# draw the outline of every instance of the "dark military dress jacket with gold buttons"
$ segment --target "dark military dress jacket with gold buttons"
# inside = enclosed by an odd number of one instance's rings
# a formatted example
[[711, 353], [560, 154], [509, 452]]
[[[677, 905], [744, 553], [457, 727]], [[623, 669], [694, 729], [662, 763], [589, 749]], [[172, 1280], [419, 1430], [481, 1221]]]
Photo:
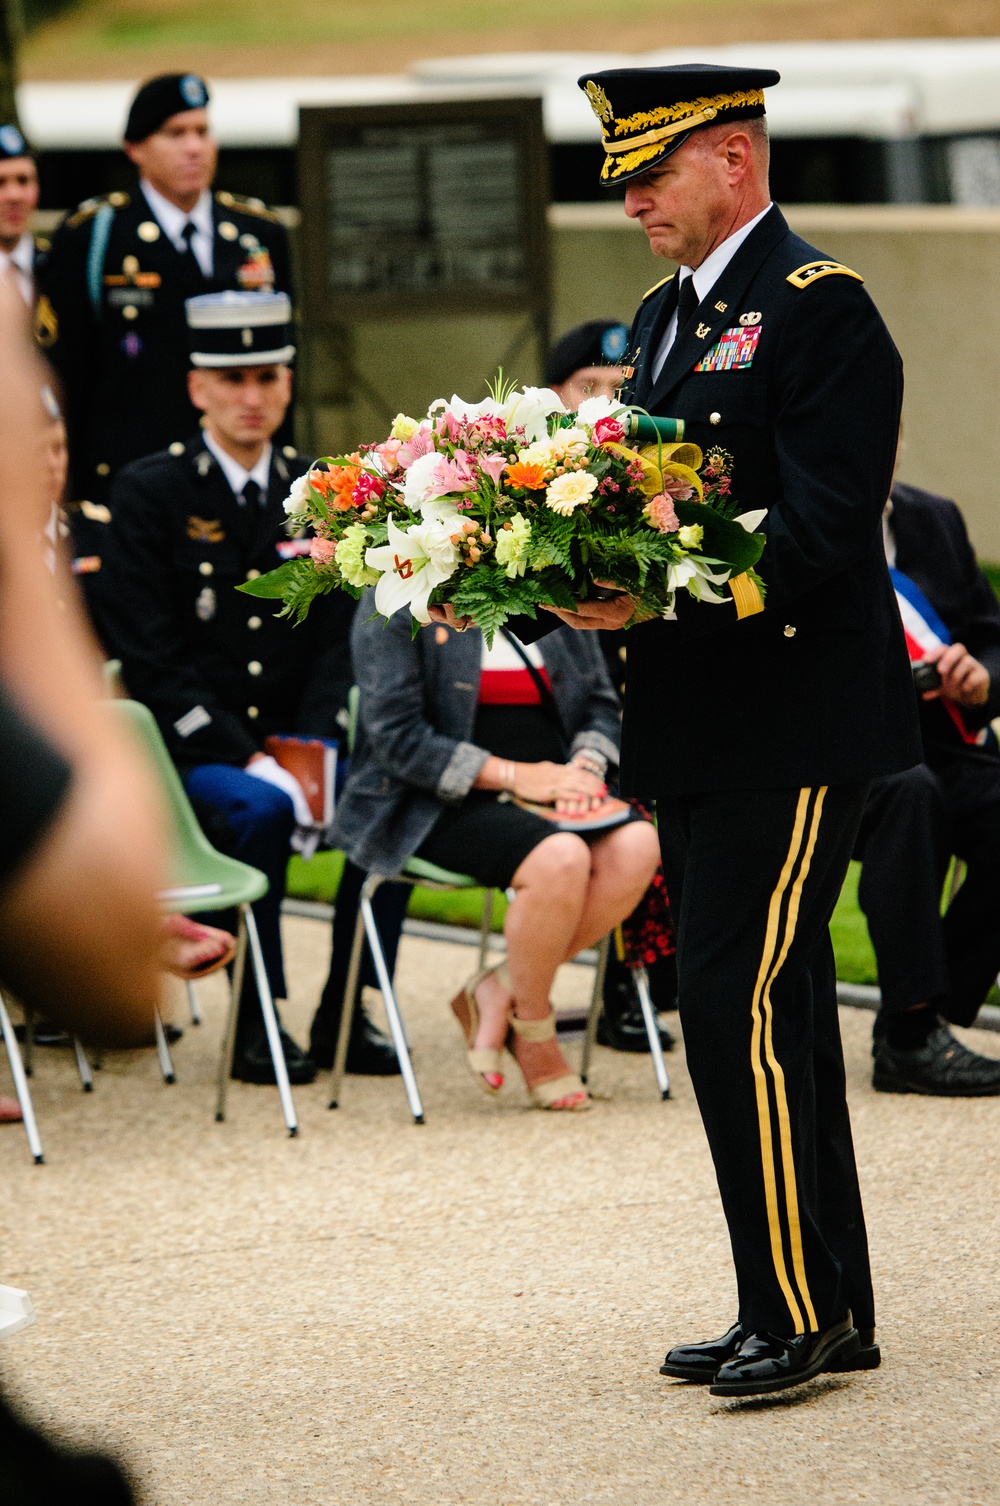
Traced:
[[182, 256], [160, 226], [139, 188], [132, 194], [119, 193], [85, 203], [56, 230], [41, 280], [36, 333], [63, 384], [71, 462], [71, 495], [106, 502], [111, 478], [124, 464], [197, 433], [199, 416], [187, 397], [188, 343], [184, 301], [195, 295], [229, 289], [293, 291], [286, 229], [264, 205], [225, 193], [213, 194], [213, 273], [206, 279], [192, 254]]
[[683, 417], [686, 437], [707, 452], [716, 444], [733, 455], [732, 488], [741, 512], [764, 508], [767, 545], [757, 570], [767, 586], [765, 610], [738, 620], [734, 602], [702, 605], [679, 593], [676, 621], [646, 624], [627, 632], [628, 676], [622, 754], [623, 784], [634, 792], [653, 795], [855, 782], [905, 769], [920, 760], [915, 698], [899, 617], [884, 558], [880, 516], [891, 485], [902, 395], [901, 359], [859, 276], [793, 235], [776, 206], [748, 236], [681, 334], [655, 381], [652, 366], [676, 298], [668, 280], [645, 297], [631, 329], [623, 399], [658, 415]]
[[237, 585], [308, 549], [308, 542], [287, 520], [282, 506], [291, 482], [309, 467], [306, 458], [276, 451], [272, 458], [266, 504], [251, 511], [237, 501], [218, 463], [199, 438], [126, 466], [114, 483], [100, 571], [93, 576], [93, 595], [99, 630], [111, 655], [120, 658], [127, 691], [152, 709], [173, 758], [181, 767], [212, 762], [243, 766], [272, 732], [336, 737], [352, 681], [349, 636], [355, 601], [337, 591], [317, 601], [301, 627], [277, 615], [280, 604], [237, 592]]

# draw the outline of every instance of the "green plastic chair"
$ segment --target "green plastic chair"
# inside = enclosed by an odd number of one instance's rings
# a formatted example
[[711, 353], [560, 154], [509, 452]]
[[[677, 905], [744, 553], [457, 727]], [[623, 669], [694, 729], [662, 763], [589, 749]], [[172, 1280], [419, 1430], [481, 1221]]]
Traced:
[[248, 947], [286, 1125], [291, 1136], [297, 1135], [298, 1123], [280, 1039], [279, 1028], [251, 904], [267, 893], [268, 881], [259, 870], [217, 851], [202, 831], [152, 713], [146, 706], [130, 699], [108, 702], [114, 714], [127, 723], [142, 744], [164, 797], [170, 822], [169, 885], [157, 896], [166, 913], [193, 914], [236, 907], [239, 914], [237, 948], [232, 974], [229, 1011], [219, 1064], [215, 1120], [225, 1119], [226, 1100], [235, 1044], [237, 1017]]
[[[412, 856], [398, 875], [368, 874], [362, 886], [343, 1001], [332, 1079], [331, 1110], [339, 1106], [352, 1021], [357, 1002], [358, 984], [364, 940], [368, 941], [411, 1113], [416, 1124], [424, 1123], [424, 1111], [411, 1060], [404, 1026], [385, 958], [372, 903], [375, 892], [387, 878], [442, 891], [479, 889], [482, 885], [470, 875], [446, 870], [418, 856]], [[630, 969], [645, 1023], [657, 1088], [662, 1100], [670, 1097], [670, 1084], [645, 969], [639, 967]], [[594, 984], [587, 1020], [581, 1066], [581, 1079], [587, 1081], [603, 997], [603, 988], [611, 941], [610, 934], [599, 944]], [[488, 956], [494, 904], [494, 889], [485, 889], [480, 933], [479, 968], [485, 968]], [[347, 750], [353, 755], [357, 739], [360, 707], [360, 689], [354, 685], [348, 695]]]

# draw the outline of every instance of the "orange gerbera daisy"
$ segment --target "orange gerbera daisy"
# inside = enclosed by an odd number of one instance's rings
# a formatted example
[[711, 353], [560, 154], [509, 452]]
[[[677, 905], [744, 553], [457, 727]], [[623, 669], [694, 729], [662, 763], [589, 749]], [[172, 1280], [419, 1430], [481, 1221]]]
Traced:
[[517, 489], [540, 490], [545, 486], [546, 469], [542, 464], [517, 461], [507, 466], [507, 475], [510, 486]]

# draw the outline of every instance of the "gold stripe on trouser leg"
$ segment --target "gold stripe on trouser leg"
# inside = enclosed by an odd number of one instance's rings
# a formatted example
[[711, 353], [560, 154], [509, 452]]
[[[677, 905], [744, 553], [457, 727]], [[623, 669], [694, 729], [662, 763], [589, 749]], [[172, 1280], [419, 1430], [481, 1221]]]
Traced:
[[827, 787], [820, 787], [817, 791], [808, 838], [789, 897], [783, 943], [761, 996], [764, 1019], [764, 1050], [773, 1078], [781, 1147], [787, 1221], [794, 1273], [810, 1331], [817, 1331], [818, 1325], [805, 1271], [790, 1121], [783, 1071], [774, 1054], [772, 1038], [773, 1013], [770, 995], [772, 983], [783, 965], [795, 936], [802, 892], [814, 854]]
[[796, 1333], [803, 1331], [802, 1311], [790, 1281], [786, 1265], [778, 1202], [777, 1180], [772, 1135], [768, 1085], [762, 1051], [763, 1027], [762, 998], [771, 973], [771, 965], [776, 952], [783, 900], [791, 880], [802, 842], [811, 790], [804, 788], [799, 793], [790, 847], [769, 905], [763, 952], [751, 1004], [752, 1025], [751, 1062], [754, 1075], [766, 1205], [771, 1249], [776, 1277], [787, 1302]]

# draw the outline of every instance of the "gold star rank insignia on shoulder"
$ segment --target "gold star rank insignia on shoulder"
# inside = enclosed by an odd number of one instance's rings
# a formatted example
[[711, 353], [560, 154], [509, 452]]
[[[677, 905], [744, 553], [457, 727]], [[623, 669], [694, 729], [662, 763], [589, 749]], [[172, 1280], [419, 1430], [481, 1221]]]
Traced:
[[863, 283], [863, 277], [844, 265], [830, 260], [819, 260], [805, 264], [787, 276], [785, 281], [802, 290], [821, 278], [833, 275], [843, 275]]

